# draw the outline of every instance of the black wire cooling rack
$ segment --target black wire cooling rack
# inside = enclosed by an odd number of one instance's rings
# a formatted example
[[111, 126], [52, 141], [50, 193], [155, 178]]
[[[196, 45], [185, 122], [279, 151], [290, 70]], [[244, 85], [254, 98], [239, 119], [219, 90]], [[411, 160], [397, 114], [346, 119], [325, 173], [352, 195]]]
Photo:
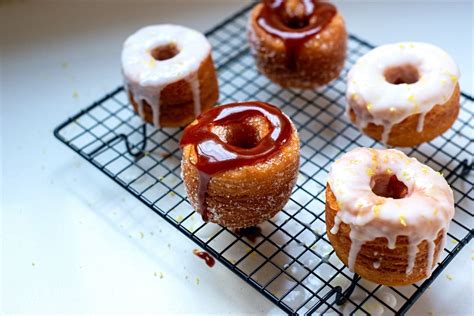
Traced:
[[56, 137], [120, 185], [254, 288], [289, 314], [347, 314], [355, 312], [362, 314], [404, 314], [457, 254], [473, 238], [473, 178], [471, 173], [473, 152], [473, 98], [463, 93], [461, 98], [462, 108], [458, 118], [451, 129], [433, 141], [404, 151], [410, 156], [444, 173], [454, 192], [456, 211], [441, 260], [429, 280], [405, 287], [385, 287], [365, 281], [352, 273], [338, 260], [326, 236], [324, 219], [325, 187], [328, 170], [332, 162], [342, 154], [355, 147], [383, 147], [380, 143], [362, 135], [344, 116], [345, 75], [355, 61], [374, 46], [353, 36], [349, 37], [347, 62], [340, 78], [320, 90], [282, 89], [257, 72], [246, 42], [246, 29], [249, 6], [217, 26], [206, 34], [213, 46], [213, 55], [218, 71], [220, 87], [220, 103], [248, 100], [261, 100], [278, 106], [291, 117], [299, 132], [301, 143], [301, 167], [297, 184], [287, 205], [276, 217], [262, 224], [260, 236], [253, 242], [217, 225], [204, 223], [194, 211], [187, 200], [180, 174], [181, 152], [177, 146], [183, 129], [147, 127], [133, 111], [122, 87], [115, 90], [57, 127], [54, 132]]

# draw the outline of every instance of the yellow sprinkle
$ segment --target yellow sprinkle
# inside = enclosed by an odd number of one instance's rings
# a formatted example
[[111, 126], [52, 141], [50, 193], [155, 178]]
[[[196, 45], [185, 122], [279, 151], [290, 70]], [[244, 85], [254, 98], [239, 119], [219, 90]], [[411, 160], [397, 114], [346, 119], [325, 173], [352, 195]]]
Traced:
[[392, 114], [393, 113], [396, 111], [395, 107], [390, 107], [389, 110]]
[[182, 215], [178, 215], [176, 218], [176, 221], [181, 222], [182, 221], [184, 217]]
[[352, 93], [351, 96], [351, 98], [352, 100], [356, 100], [358, 96], [357, 95], [356, 93]]
[[376, 217], [378, 217], [380, 213], [380, 205], [375, 205], [373, 209], [374, 215]]
[[199, 286], [200, 280], [197, 276], [195, 280], [197, 286], [198, 284]]
[[409, 173], [405, 171], [403, 171], [402, 176], [407, 179], [411, 178], [410, 177]]
[[73, 98], [77, 99], [79, 96], [78, 92], [75, 90], [73, 90], [72, 95]]
[[373, 107], [373, 104], [372, 103], [368, 103], [366, 107], [368, 108], [366, 109], [370, 111]]
[[340, 209], [342, 209], [343, 205], [344, 204], [340, 201], [337, 201], [338, 207]]
[[176, 194], [177, 193], [171, 192], [168, 194], [172, 197], [174, 197]]
[[436, 209], [433, 211], [433, 215], [436, 216], [438, 215], [438, 209]]
[[458, 79], [458, 77], [454, 75], [450, 75], [450, 78], [452, 82], [456, 82]]
[[156, 64], [156, 62], [154, 58], [150, 58], [146, 63], [147, 66], [151, 68], [154, 68]]
[[449, 280], [453, 280], [453, 279], [452, 275], [451, 275], [447, 273], [446, 276], [447, 279]]
[[439, 175], [443, 177], [444, 177], [443, 172], [439, 172]]
[[425, 174], [427, 174], [429, 171], [430, 170], [426, 167], [422, 167], [421, 171]]
[[447, 82], [447, 81], [443, 79], [442, 81], [441, 79], [441, 84], [444, 86]]
[[375, 175], [375, 171], [373, 170], [374, 169], [368, 168], [366, 172], [368, 176], [372, 177], [373, 176]]
[[471, 257], [471, 261], [472, 259], [474, 262], [474, 255], [472, 255]]
[[414, 48], [416, 46], [412, 43], [410, 43], [409, 46], [410, 48]]
[[392, 174], [393, 172], [394, 171], [390, 168], [387, 168], [386, 171], [387, 174]]
[[406, 227], [407, 226], [404, 215], [402, 214], [400, 214], [399, 217], [400, 222], [402, 225]]
[[453, 244], [457, 244], [458, 243], [455, 239], [451, 239], [451, 243]]
[[414, 95], [410, 95], [409, 97], [408, 95], [408, 100], [412, 102], [414, 101]]
[[351, 159], [349, 162], [351, 163], [349, 164], [359, 164], [360, 162], [360, 161], [355, 159]]
[[399, 47], [402, 49], [406, 48], [405, 47], [405, 45], [403, 44], [399, 44]]
[[356, 205], [357, 208], [362, 208], [364, 206], [362, 202], [358, 202]]
[[383, 162], [386, 163], [388, 163], [389, 159], [389, 157], [390, 156], [386, 155], [385, 154]]

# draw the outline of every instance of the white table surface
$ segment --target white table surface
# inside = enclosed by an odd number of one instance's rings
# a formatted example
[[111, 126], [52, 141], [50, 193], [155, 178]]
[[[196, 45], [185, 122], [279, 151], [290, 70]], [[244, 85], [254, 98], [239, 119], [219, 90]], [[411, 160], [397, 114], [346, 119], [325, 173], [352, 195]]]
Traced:
[[[187, 313], [217, 313], [221, 314], [278, 313], [278, 309], [219, 263], [211, 270], [191, 254], [194, 244], [70, 150], [53, 138], [52, 131], [57, 124], [119, 85], [121, 81], [119, 56], [123, 39], [142, 25], [169, 22], [182, 24], [205, 31], [242, 6], [242, 1], [131, 1], [57, 1], [41, 2], [8, 0], [0, 2], [1, 62], [0, 92], [1, 108], [1, 289], [0, 314], [13, 314]], [[446, 49], [458, 63], [462, 71], [461, 88], [472, 95], [473, 45], [473, 10], [471, 2], [407, 2], [342, 2], [337, 4], [345, 17], [350, 31], [376, 44], [407, 40], [432, 42]], [[472, 241], [415, 305], [410, 314], [473, 315], [473, 245]]]

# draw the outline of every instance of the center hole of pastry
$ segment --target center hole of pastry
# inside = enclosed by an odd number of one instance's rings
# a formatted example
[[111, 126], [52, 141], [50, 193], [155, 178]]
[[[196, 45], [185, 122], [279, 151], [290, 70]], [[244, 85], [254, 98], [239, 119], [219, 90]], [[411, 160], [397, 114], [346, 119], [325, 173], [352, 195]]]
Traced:
[[217, 125], [212, 128], [212, 132], [218, 136], [223, 142], [233, 146], [245, 149], [250, 149], [256, 147], [260, 142], [269, 132], [269, 125], [263, 117], [253, 117], [241, 122], [236, 122], [224, 125], [226, 126]]
[[377, 175], [371, 178], [371, 188], [374, 193], [379, 196], [387, 198], [400, 199], [406, 197], [408, 193], [408, 189], [406, 185], [395, 176], [397, 175], [389, 175], [383, 174], [385, 175]]
[[408, 64], [406, 65], [391, 67], [387, 68], [384, 73], [385, 80], [390, 83], [395, 85], [402, 84], [411, 84], [416, 83], [419, 79], [419, 73], [417, 68], [412, 65]]
[[175, 43], [169, 43], [171, 44], [164, 45], [154, 48], [151, 52], [152, 57], [156, 60], [157, 60], [161, 61], [170, 59], [176, 56], [179, 52], [179, 50]]
[[[284, 6], [279, 9], [277, 13], [282, 23], [289, 28], [294, 29], [299, 29], [307, 27], [310, 23], [310, 17], [306, 14], [304, 1], [300, 0], [288, 0], [284, 2]], [[269, 6], [272, 6], [272, 1], [267, 1]]]

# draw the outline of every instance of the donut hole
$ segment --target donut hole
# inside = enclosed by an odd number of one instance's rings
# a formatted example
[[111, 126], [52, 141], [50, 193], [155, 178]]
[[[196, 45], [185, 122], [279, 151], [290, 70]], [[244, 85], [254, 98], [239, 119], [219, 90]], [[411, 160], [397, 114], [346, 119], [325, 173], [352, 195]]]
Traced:
[[157, 60], [161, 61], [170, 59], [176, 56], [179, 52], [179, 50], [175, 43], [169, 43], [169, 44], [156, 47], [151, 52], [152, 57], [156, 60]]
[[371, 186], [372, 192], [378, 196], [385, 197], [385, 198], [402, 199], [408, 195], [408, 190], [407, 186], [394, 175], [389, 175], [383, 174], [385, 175], [377, 175], [371, 178]]
[[247, 119], [242, 122], [236, 122], [224, 125], [217, 125], [212, 127], [212, 132], [218, 136], [222, 141], [230, 145], [244, 149], [250, 149], [256, 147], [259, 143], [269, 132], [269, 126], [266, 120], [262, 117], [257, 116]]
[[406, 65], [391, 67], [387, 68], [384, 72], [384, 76], [386, 81], [390, 83], [395, 85], [402, 84], [411, 84], [416, 83], [419, 79], [419, 73], [417, 68], [412, 65], [408, 64]]

